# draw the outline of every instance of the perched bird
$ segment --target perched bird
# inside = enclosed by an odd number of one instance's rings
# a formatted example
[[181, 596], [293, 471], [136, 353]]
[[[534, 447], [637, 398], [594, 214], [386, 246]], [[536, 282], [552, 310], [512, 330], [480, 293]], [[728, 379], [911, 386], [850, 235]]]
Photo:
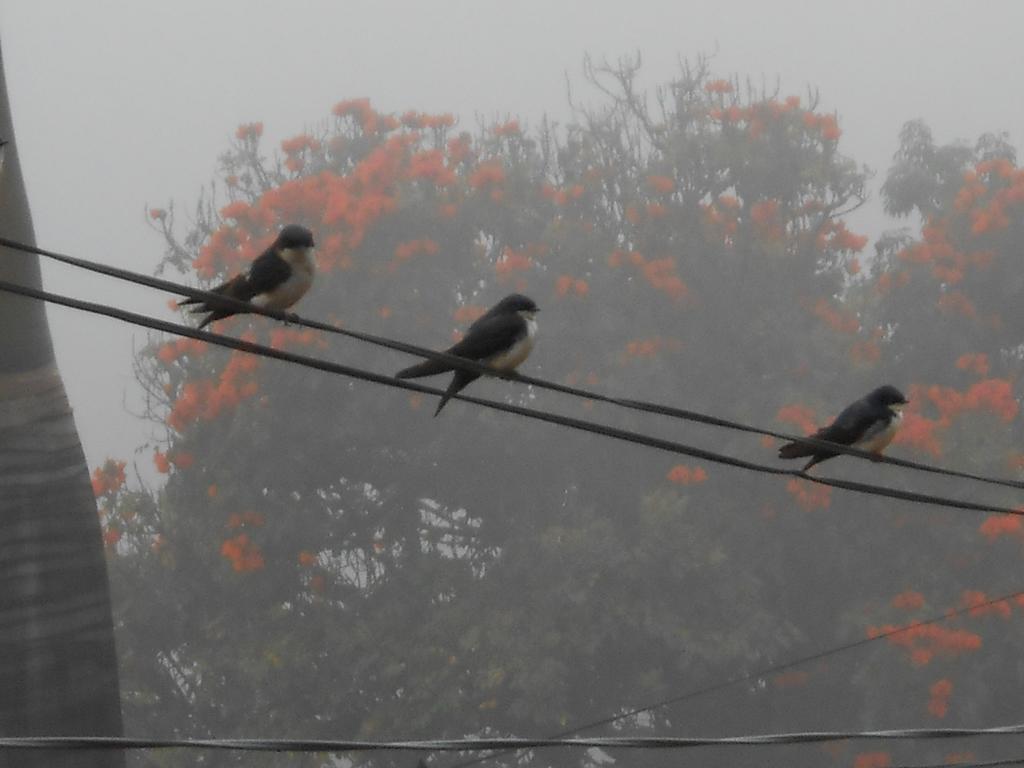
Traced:
[[[315, 264], [313, 256], [314, 242], [312, 232], [301, 226], [292, 224], [283, 227], [275, 241], [253, 261], [247, 271], [212, 289], [212, 292], [268, 309], [283, 310], [292, 306], [309, 290], [314, 278]], [[197, 304], [190, 311], [194, 313], [207, 313], [198, 327], [202, 328], [213, 322], [246, 311], [227, 306], [219, 306], [216, 301], [189, 298], [179, 302], [179, 306]]]
[[[848, 446], [864, 451], [880, 454], [895, 436], [902, 419], [902, 410], [908, 401], [900, 391], [891, 385], [884, 385], [846, 407], [830, 425], [822, 428], [813, 434], [812, 438]], [[810, 456], [810, 461], [802, 468], [805, 472], [813, 465], [839, 455], [839, 453], [797, 441], [786, 444], [779, 449], [779, 457], [787, 459]]]
[[[472, 360], [502, 372], [512, 371], [527, 358], [533, 348], [537, 327], [535, 315], [539, 310], [533, 300], [520, 294], [510, 294], [471, 324], [463, 338], [449, 349], [445, 350], [447, 354]], [[399, 378], [416, 378], [434, 375], [453, 370], [451, 365], [441, 361], [427, 360], [421, 363], [402, 370], [395, 375]], [[438, 415], [450, 398], [478, 378], [480, 374], [464, 370], [455, 369], [454, 375], [434, 414]]]

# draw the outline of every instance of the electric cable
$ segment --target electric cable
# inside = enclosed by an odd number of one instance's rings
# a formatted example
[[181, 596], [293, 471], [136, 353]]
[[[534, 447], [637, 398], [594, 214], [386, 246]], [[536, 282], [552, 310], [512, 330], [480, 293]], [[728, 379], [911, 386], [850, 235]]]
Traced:
[[987, 476], [874, 453], [808, 436], [800, 436], [743, 423], [690, 410], [642, 400], [612, 396], [513, 372], [500, 372], [474, 361], [400, 341], [305, 318], [293, 313], [259, 307], [233, 298], [166, 280], [33, 246], [0, 236], [0, 246], [38, 255], [66, 264], [115, 278], [199, 300], [212, 302], [223, 307], [268, 317], [279, 321], [356, 339], [367, 343], [429, 359], [441, 361], [456, 368], [504, 379], [597, 402], [602, 402], [633, 410], [799, 443], [854, 457], [928, 473], [973, 480], [989, 484], [1024, 489], [1024, 481]]
[[[710, 462], [767, 474], [796, 478], [827, 486], [911, 502], [979, 512], [1024, 516], [1024, 510], [974, 502], [851, 481], [812, 475], [800, 470], [779, 468], [745, 460], [665, 439], [537, 409], [466, 395], [459, 393], [454, 398], [480, 406], [600, 435]], [[131, 312], [103, 304], [81, 300], [0, 280], [0, 290], [124, 321], [134, 325], [192, 338], [264, 357], [268, 357], [335, 374], [423, 394], [444, 395], [442, 390], [402, 379], [328, 361], [278, 350], [254, 343]]]

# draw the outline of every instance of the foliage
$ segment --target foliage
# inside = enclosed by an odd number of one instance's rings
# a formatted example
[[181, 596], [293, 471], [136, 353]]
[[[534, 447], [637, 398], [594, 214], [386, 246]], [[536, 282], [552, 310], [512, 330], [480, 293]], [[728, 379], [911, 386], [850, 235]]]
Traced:
[[[930, 603], [992, 575], [993, 561], [973, 554], [1021, 534], [1009, 522], [972, 520], [701, 466], [454, 404], [436, 421], [424, 399], [299, 370], [193, 342], [155, 339], [139, 358], [139, 375], [166, 435], [153, 457], [168, 481], [159, 491], [127, 490], [115, 464], [99, 480], [115, 584], [131, 734], [400, 738], [557, 732], [831, 643], [834, 639], [947, 607]], [[921, 239], [889, 237], [872, 263], [861, 265], [866, 238], [848, 231], [842, 217], [865, 200], [865, 173], [839, 152], [839, 121], [806, 102], [715, 77], [700, 59], [649, 98], [636, 88], [637, 62], [586, 68], [602, 99], [563, 128], [545, 123], [532, 132], [515, 120], [461, 133], [451, 115], [381, 114], [365, 98], [340, 102], [324, 124], [265, 155], [261, 124], [242, 125], [222, 162], [226, 203], [204, 198], [188, 231], [179, 236], [173, 209], [150, 211], [167, 244], [166, 266], [210, 284], [244, 267], [285, 222], [304, 223], [316, 231], [320, 273], [301, 313], [438, 348], [509, 290], [526, 291], [542, 305], [542, 339], [525, 369], [541, 376], [685, 405], [761, 424], [770, 420], [806, 431], [882, 380], [912, 386], [915, 404], [902, 449], [989, 469], [1004, 466], [1017, 430], [1010, 246], [1017, 241], [1019, 174], [1006, 152], [973, 166], [961, 148], [935, 148], [923, 125], [909, 128], [885, 189], [890, 210], [928, 215]], [[875, 649], [871, 666], [915, 687], [923, 716], [946, 717], [970, 682], [954, 674], [955, 661], [976, 649], [974, 629], [949, 628]], [[820, 721], [828, 672], [820, 669], [767, 681], [767, 689], [791, 707], [764, 712], [765, 688], [750, 689], [734, 704], [682, 720], [678, 707], [631, 719], [623, 727], [642, 729], [786, 723], [795, 728]], [[656, 432], [684, 429], [684, 438], [762, 460], [769, 444], [611, 411], [484, 380], [479, 391]], [[249, 317], [217, 326], [244, 337], [389, 372], [408, 363], [392, 354]], [[899, 711], [863, 678], [840, 711], [858, 719]], [[834, 469], [878, 481], [879, 468], [836, 458]], [[967, 549], [969, 564], [954, 576], [946, 568]], [[858, 585], [862, 572], [888, 576]], [[1006, 323], [996, 334], [989, 308]]]

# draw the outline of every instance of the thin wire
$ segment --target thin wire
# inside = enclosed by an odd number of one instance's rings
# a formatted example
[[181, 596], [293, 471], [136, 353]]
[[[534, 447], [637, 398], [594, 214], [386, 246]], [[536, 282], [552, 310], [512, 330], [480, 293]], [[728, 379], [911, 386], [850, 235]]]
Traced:
[[437, 739], [386, 741], [320, 739], [156, 739], [104, 736], [68, 736], [0, 737], [0, 749], [122, 750], [127, 749], [204, 749], [275, 752], [414, 751], [442, 752], [447, 751], [515, 750], [545, 748], [656, 749], [681, 749], [711, 746], [772, 746], [809, 744], [853, 740], [924, 740], [1016, 735], [1024, 734], [1024, 722], [1004, 726], [977, 728], [932, 728], [853, 731], [820, 731], [756, 734], [720, 737], [608, 737], [570, 738], [518, 738], [512, 737]]
[[1018, 757], [1016, 758], [1007, 758], [982, 762], [948, 762], [936, 764], [904, 764], [888, 766], [886, 768], [997, 768], [1003, 766], [1017, 765], [1024, 762], [1024, 757]]
[[[1024, 598], [1024, 589], [940, 614], [900, 627], [754, 671], [742, 674], [649, 704], [631, 709], [625, 712], [576, 726], [553, 734], [550, 738], [561, 738], [602, 726], [607, 725], [726, 689], [735, 685], [770, 676], [815, 661], [845, 652], [922, 627], [943, 622], [1005, 602]], [[466, 768], [513, 751], [509, 750], [491, 755], [482, 756], [453, 764], [448, 768]]]
[[[779, 468], [748, 461], [669, 440], [545, 411], [471, 396], [459, 393], [454, 398], [476, 405], [600, 435], [710, 462], [772, 475], [790, 477], [861, 493], [969, 511], [1024, 516], [1024, 510], [967, 501], [874, 485], [807, 474], [800, 470]], [[324, 360], [282, 351], [250, 342], [150, 317], [102, 304], [89, 302], [0, 280], [0, 290], [113, 318], [136, 325], [191, 338], [261, 356], [280, 360], [327, 372], [422, 394], [444, 395], [442, 390], [414, 382]]]
[[690, 410], [647, 401], [611, 396], [513, 372], [499, 372], [480, 363], [396, 340], [304, 318], [296, 314], [256, 306], [233, 298], [155, 277], [48, 250], [0, 236], [0, 245], [49, 258], [59, 262], [119, 279], [200, 300], [214, 302], [226, 308], [261, 315], [285, 322], [352, 338], [375, 345], [446, 363], [456, 368], [518, 382], [539, 388], [639, 411], [795, 442], [841, 454], [929, 473], [974, 480], [988, 484], [1024, 489], [1024, 481], [991, 477], [873, 453], [837, 443], [750, 425]]
[[[1, 281], [1, 290], [117, 319], [144, 327], [193, 338], [217, 345], [397, 388], [429, 394], [441, 394], [441, 390], [329, 362], [290, 353], [101, 305]], [[0, 748], [99, 748], [196, 747], [219, 749], [255, 749], [275, 751], [322, 751], [334, 744], [339, 749], [412, 749], [434, 751], [456, 751], [470, 749], [474, 742], [482, 749], [497, 749], [498, 740], [373, 743], [362, 742], [219, 740], [179, 742], [123, 739], [117, 744], [103, 745], [98, 740], [69, 738], [0, 739]], [[711, 740], [705, 739], [644, 739], [644, 744], [622, 740], [505, 740], [506, 750], [548, 746], [663, 747], [709, 744], [804, 743], [808, 740], [859, 738], [932, 738], [1021, 733], [1024, 726], [1008, 726], [1000, 729], [935, 729], [927, 731], [786, 734]], [[809, 476], [802, 472], [765, 467], [668, 441], [517, 406], [457, 394], [457, 399], [495, 409], [697, 457], [772, 474], [802, 477], [811, 481], [877, 495], [891, 496], [894, 490]], [[1023, 590], [871, 637], [732, 679], [573, 729], [572, 733], [612, 722], [847, 650], [921, 626], [944, 620], [1000, 602], [1024, 596]], [[903, 492], [899, 498], [961, 508], [1017, 514], [1022, 512]], [[1000, 760], [990, 765], [1007, 764]]]

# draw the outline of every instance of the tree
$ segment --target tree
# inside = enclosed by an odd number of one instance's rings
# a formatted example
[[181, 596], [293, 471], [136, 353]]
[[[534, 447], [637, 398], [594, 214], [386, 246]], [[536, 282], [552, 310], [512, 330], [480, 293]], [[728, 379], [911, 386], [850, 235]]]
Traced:
[[[454, 403], [435, 421], [424, 398], [304, 372], [189, 341], [155, 338], [139, 359], [139, 373], [165, 437], [151, 448], [167, 483], [157, 493], [123, 487], [114, 464], [98, 477], [115, 581], [132, 729], [157, 735], [413, 737], [556, 732], [824, 646], [928, 606], [907, 592], [960, 596], [959, 578], [934, 568], [934, 558], [958, 558], [977, 536], [979, 521], [663, 457]], [[541, 304], [541, 336], [526, 369], [541, 376], [809, 431], [848, 401], [897, 374], [925, 337], [935, 350], [935, 314], [905, 315], [859, 258], [868, 240], [848, 230], [843, 216], [864, 201], [865, 172], [841, 153], [838, 117], [818, 112], [816, 97], [785, 96], [714, 75], [701, 59], [648, 97], [636, 87], [638, 61], [614, 66], [587, 64], [586, 73], [601, 99], [563, 128], [545, 123], [531, 131], [515, 120], [458, 133], [451, 115], [381, 114], [365, 98], [342, 101], [325, 123], [266, 152], [260, 123], [242, 125], [222, 164], [224, 199], [204, 198], [183, 234], [171, 208], [149, 212], [168, 247], [164, 267], [211, 283], [244, 266], [286, 221], [307, 224], [317, 235], [320, 275], [301, 312], [438, 348], [505, 292], [525, 291]], [[869, 678], [819, 666], [749, 686], [712, 710], [670, 708], [625, 720], [620, 729], [704, 731], [803, 726], [842, 727], [895, 709]], [[477, 391], [655, 432], [682, 430], [687, 440], [764, 461], [769, 444], [482, 380]], [[227, 332], [393, 372], [409, 362], [403, 357], [251, 317], [218, 325]], [[870, 662], [913, 690], [922, 718], [957, 702], [944, 685], [881, 648]], [[836, 458], [835, 470], [876, 482], [885, 468]], [[945, 365], [910, 381], [947, 386], [962, 371]], [[913, 417], [903, 450], [920, 450]], [[905, 487], [917, 478], [885, 472], [884, 479]], [[668, 764], [665, 756], [637, 755], [639, 765]], [[172, 596], [160, 603], [136, 599], [139, 593]], [[388, 765], [381, 755], [356, 760]]]
[[[1019, 477], [1024, 464], [1020, 450], [1022, 431], [1019, 415], [1022, 332], [1020, 246], [1024, 236], [1024, 172], [1016, 164], [1016, 152], [1003, 135], [985, 134], [972, 146], [959, 143], [937, 147], [925, 123], [916, 120], [903, 128], [900, 146], [883, 188], [887, 209], [902, 215], [920, 214], [919, 230], [888, 233], [877, 245], [878, 257], [861, 289], [866, 316], [882, 330], [881, 351], [911, 377], [911, 405], [897, 443], [927, 459], [992, 474]], [[890, 641], [901, 650], [898, 661], [882, 648], [875, 653], [889, 656], [896, 675], [913, 683], [934, 719], [959, 716], [992, 722], [1014, 716], [1004, 707], [1002, 666], [1010, 656], [1004, 625], [1018, 621], [1020, 601], [980, 607], [991, 597], [1020, 587], [1004, 577], [1020, 559], [1021, 518], [996, 514], [971, 526], [948, 515], [937, 515], [930, 525], [907, 525], [921, 541], [904, 554], [920, 562], [926, 578], [894, 596], [890, 605], [878, 611], [879, 627], [901, 626], [948, 608], [971, 609], [967, 617], [950, 625], [916, 629]], [[1014, 493], [986, 493], [985, 497], [1011, 506], [1019, 500]], [[891, 713], [891, 703], [878, 700], [872, 706]], [[939, 597], [960, 594], [955, 603]]]
[[[104, 551], [88, 471], [53, 352], [42, 303], [4, 293], [0, 300], [0, 451], [0, 526], [2, 533], [0, 628], [0, 675], [5, 683], [0, 709], [0, 732], [7, 736], [50, 735], [121, 735], [121, 722], [117, 667]], [[34, 235], [15, 143], [6, 146], [0, 178], [0, 231], [12, 238], [33, 244]], [[115, 753], [15, 752], [4, 755], [5, 764], [51, 766], [123, 766], [123, 757]], [[5, 247], [0, 262], [0, 278], [40, 288], [39, 259]], [[0, 131], [4, 139], [13, 139], [13, 125], [0, 58]]]

